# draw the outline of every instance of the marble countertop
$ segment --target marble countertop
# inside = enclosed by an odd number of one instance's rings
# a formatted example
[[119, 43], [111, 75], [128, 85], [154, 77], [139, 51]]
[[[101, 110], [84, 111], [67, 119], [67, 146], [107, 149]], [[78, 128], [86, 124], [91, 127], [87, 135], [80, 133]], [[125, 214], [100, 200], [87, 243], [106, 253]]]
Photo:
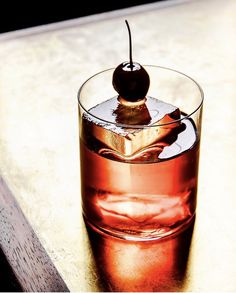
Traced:
[[88, 238], [81, 218], [77, 92], [83, 81], [97, 72], [117, 65], [127, 59], [128, 51], [127, 33], [123, 20], [128, 19], [132, 29], [134, 54], [134, 59], [141, 64], [153, 64], [173, 68], [183, 72], [197, 80], [205, 92], [197, 215], [190, 252], [186, 269], [184, 285], [174, 287], [176, 291], [236, 291], [236, 240], [235, 235], [236, 211], [236, 182], [234, 172], [236, 161], [235, 151], [236, 143], [236, 120], [234, 112], [236, 108], [236, 0], [209, 0], [181, 1], [169, 0], [53, 24], [4, 34], [0, 34], [0, 171], [51, 258], [71, 291], [99, 291], [99, 280], [95, 266], [92, 252], [88, 247]]

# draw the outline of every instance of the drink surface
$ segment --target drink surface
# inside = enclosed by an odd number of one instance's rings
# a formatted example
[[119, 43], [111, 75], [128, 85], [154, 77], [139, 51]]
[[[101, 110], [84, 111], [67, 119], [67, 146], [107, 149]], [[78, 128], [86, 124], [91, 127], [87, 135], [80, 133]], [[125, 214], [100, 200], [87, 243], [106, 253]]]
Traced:
[[[146, 105], [150, 117], [148, 121], [149, 128], [143, 128], [131, 126], [129, 128], [99, 120], [86, 114], [82, 115], [81, 134], [81, 164], [83, 211], [86, 220], [96, 229], [124, 238], [144, 239], [159, 238], [170, 234], [179, 229], [192, 219], [195, 212], [196, 202], [199, 142], [194, 123], [175, 107], [152, 98], [148, 98]], [[91, 109], [90, 113], [96, 116], [102, 108], [106, 117], [115, 121], [120, 112], [114, 116], [114, 103], [118, 100], [114, 98]], [[106, 116], [106, 109], [113, 109], [111, 117]], [[174, 122], [178, 116], [183, 120]], [[109, 108], [109, 103], [113, 106]], [[161, 106], [164, 110], [160, 111]], [[158, 124], [163, 126], [154, 126]]]

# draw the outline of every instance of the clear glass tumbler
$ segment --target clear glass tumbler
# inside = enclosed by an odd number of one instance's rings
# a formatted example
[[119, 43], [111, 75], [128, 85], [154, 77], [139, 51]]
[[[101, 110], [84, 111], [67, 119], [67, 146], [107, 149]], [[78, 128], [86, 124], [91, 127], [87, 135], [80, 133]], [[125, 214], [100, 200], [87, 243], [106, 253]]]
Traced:
[[190, 77], [180, 72], [167, 68], [149, 65], [144, 67], [150, 76], [150, 85], [144, 104], [133, 108], [125, 107], [120, 103], [117, 94], [112, 85], [112, 76], [115, 69], [108, 69], [93, 76], [83, 83], [78, 93], [79, 111], [80, 147], [82, 205], [85, 221], [96, 231], [125, 239], [142, 241], [163, 238], [187, 227], [195, 215], [197, 194], [199, 153], [203, 100], [203, 92], [200, 86]]

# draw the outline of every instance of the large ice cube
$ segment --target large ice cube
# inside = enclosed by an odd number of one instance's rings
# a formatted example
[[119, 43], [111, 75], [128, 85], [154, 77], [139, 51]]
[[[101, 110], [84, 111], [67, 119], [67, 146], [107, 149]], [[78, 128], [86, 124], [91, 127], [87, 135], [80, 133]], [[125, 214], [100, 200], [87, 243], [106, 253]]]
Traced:
[[[109, 148], [117, 152], [123, 156], [128, 157], [132, 156], [137, 152], [153, 144], [159, 143], [164, 147], [176, 140], [178, 133], [182, 131], [180, 122], [176, 122], [172, 124], [167, 124], [179, 119], [181, 114], [178, 108], [155, 98], [147, 97], [146, 103], [138, 108], [125, 107], [118, 102], [117, 96], [90, 109], [90, 112], [93, 116], [86, 114], [85, 113], [83, 118], [86, 123], [86, 128], [84, 131], [88, 131], [90, 137], [94, 137]], [[156, 127], [154, 126], [160, 124], [166, 124], [161, 126]], [[128, 125], [125, 128], [122, 124]], [[145, 125], [142, 128], [138, 125]]]

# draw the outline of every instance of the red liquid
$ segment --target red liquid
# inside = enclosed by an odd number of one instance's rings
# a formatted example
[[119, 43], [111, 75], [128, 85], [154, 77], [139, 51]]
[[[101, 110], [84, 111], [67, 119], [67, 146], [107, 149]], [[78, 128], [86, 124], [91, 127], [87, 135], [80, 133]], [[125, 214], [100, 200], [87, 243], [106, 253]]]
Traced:
[[[131, 162], [119, 160], [114, 156], [105, 152], [100, 154], [99, 147], [99, 141], [96, 145], [96, 139], [91, 138], [91, 131], [87, 140], [86, 132], [88, 129], [88, 125], [82, 123], [82, 137], [80, 142], [81, 150], [81, 174], [82, 190], [83, 212], [86, 219], [91, 226], [96, 229], [122, 238], [131, 239], [148, 239], [157, 238], [169, 235], [186, 226], [194, 216], [196, 205], [197, 179], [198, 171], [199, 143], [193, 122], [187, 118], [184, 123], [186, 127], [177, 140], [167, 159], [157, 159], [158, 147], [148, 148], [140, 160], [139, 158]], [[191, 140], [191, 146], [188, 145]]]

